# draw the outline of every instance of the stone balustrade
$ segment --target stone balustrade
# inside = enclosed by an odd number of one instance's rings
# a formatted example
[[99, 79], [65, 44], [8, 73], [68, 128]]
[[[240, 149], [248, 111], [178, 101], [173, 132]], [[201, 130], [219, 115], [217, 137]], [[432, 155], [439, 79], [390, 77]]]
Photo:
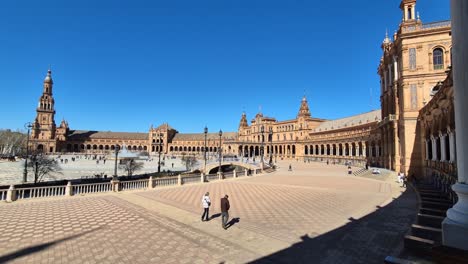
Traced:
[[[238, 172], [232, 172], [224, 174], [222, 178], [217, 174], [203, 175], [205, 174], [183, 176], [179, 175], [174, 177], [160, 178], [156, 179], [152, 177], [148, 179], [144, 179], [129, 181], [122, 181], [114, 179], [109, 182], [102, 183], [80, 184], [73, 185], [70, 181], [66, 186], [26, 187], [28, 188], [15, 188], [14, 184], [7, 189], [0, 189], [0, 201], [12, 202], [17, 200], [52, 197], [65, 196], [72, 196], [96, 193], [117, 192], [131, 190], [153, 189], [157, 187], [174, 186], [195, 183], [201, 183], [225, 179], [228, 178], [235, 178], [248, 175], [248, 170], [245, 170], [244, 173]], [[256, 169], [251, 172], [255, 175], [262, 173], [262, 169]]]

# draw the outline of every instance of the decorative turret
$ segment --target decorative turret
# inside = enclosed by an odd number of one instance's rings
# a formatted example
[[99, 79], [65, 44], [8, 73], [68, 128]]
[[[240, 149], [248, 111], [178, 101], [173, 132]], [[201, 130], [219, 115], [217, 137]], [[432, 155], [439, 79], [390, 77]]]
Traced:
[[245, 112], [243, 112], [242, 115], [240, 122], [239, 127], [240, 128], [248, 127], [248, 124]]
[[381, 47], [383, 51], [384, 49], [384, 52], [390, 50], [392, 43], [392, 42], [388, 36], [388, 32], [386, 29], [385, 37], [383, 41]]
[[301, 105], [297, 117], [310, 117], [311, 115], [308, 104], [306, 97], [304, 96], [301, 102]]

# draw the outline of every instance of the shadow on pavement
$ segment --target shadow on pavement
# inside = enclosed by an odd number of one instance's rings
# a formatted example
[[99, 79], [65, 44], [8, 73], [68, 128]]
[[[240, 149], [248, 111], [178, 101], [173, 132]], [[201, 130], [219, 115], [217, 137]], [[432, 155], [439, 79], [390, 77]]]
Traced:
[[226, 228], [229, 228], [239, 222], [240, 222], [240, 218], [238, 217], [234, 218], [233, 218], [226, 224]]
[[397, 256], [401, 252], [403, 243], [404, 236], [410, 228], [411, 224], [415, 222], [418, 206], [417, 197], [412, 189], [402, 189], [403, 194], [385, 206], [377, 206], [375, 211], [361, 218], [357, 219], [350, 217], [349, 222], [342, 226], [321, 235], [314, 237], [309, 237], [308, 233], [301, 237], [301, 241], [285, 249], [272, 254], [250, 262], [255, 264], [274, 263], [383, 263], [385, 257], [389, 255]]
[[98, 227], [84, 232], [66, 237], [53, 241], [33, 246], [21, 249], [6, 255], [2, 256], [0, 256], [0, 263], [4, 263], [15, 259], [44, 250], [50, 247], [63, 242], [77, 238], [86, 234], [94, 232], [97, 230], [102, 228], [103, 227]]

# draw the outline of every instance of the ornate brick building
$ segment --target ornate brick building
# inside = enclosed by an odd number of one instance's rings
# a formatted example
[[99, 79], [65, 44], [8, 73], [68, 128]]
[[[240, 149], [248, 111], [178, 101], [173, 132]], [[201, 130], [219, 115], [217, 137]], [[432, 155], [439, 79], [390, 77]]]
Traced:
[[421, 143], [415, 139], [420, 132], [421, 127], [418, 121], [419, 110], [431, 99], [432, 88], [439, 82], [445, 79], [447, 67], [451, 64], [451, 26], [450, 21], [444, 21], [432, 23], [422, 23], [416, 10], [416, 0], [402, 0], [400, 6], [402, 17], [402, 21], [393, 36], [393, 42], [387, 35], [382, 44], [383, 55], [377, 71], [380, 76], [382, 121], [379, 125], [382, 137], [383, 156], [381, 160], [382, 165], [393, 170], [400, 171], [410, 174], [420, 174], [423, 170]]
[[367, 162], [376, 163], [380, 154], [379, 148], [380, 134], [371, 134], [380, 120], [380, 110], [346, 118], [331, 121], [313, 117], [311, 115], [308, 103], [305, 97], [301, 100], [298, 114], [295, 119], [280, 121], [270, 117], [266, 117], [259, 113], [248, 123], [246, 113], [242, 114], [238, 132], [208, 133], [180, 133], [168, 124], [163, 124], [157, 127], [150, 126], [148, 133], [73, 130], [69, 128], [68, 122], [62, 120], [59, 127], [56, 127], [54, 101], [52, 90], [53, 86], [52, 74], [49, 69], [43, 85], [43, 93], [39, 100], [36, 119], [33, 125], [30, 143], [30, 148], [41, 152], [52, 153], [105, 153], [113, 151], [117, 148], [125, 144], [130, 151], [143, 151], [155, 154], [160, 152], [166, 154], [184, 154], [203, 155], [203, 149], [206, 144], [208, 156], [217, 156], [221, 148], [223, 155], [233, 155], [258, 159], [263, 155], [265, 159], [276, 159], [316, 160], [334, 162], [350, 161], [359, 164], [363, 164]]

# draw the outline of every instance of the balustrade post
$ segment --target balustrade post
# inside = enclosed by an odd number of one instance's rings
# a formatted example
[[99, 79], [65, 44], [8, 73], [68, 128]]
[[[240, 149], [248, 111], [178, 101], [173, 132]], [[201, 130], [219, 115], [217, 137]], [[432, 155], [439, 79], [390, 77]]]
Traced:
[[205, 182], [205, 176], [203, 172], [200, 174], [200, 178], [202, 184], [203, 183]]
[[178, 178], [178, 185], [181, 186], [182, 184], [182, 177], [179, 173]]
[[148, 187], [149, 189], [153, 189], [154, 188], [153, 181], [153, 177], [151, 176], [149, 176], [148, 181]]
[[116, 178], [111, 180], [112, 190], [114, 192], [119, 192], [120, 190], [119, 186], [120, 184], [120, 180], [119, 180]]
[[65, 196], [71, 196], [73, 195], [72, 190], [73, 189], [71, 181], [68, 181], [68, 182], [65, 189]]
[[255, 167], [254, 172], [254, 176], [258, 175], [257, 174], [257, 169]]
[[6, 200], [8, 202], [12, 202], [16, 200], [17, 200], [16, 194], [16, 190], [14, 186], [15, 185], [10, 185], [9, 190], [8, 188]]
[[235, 169], [233, 172], [233, 178], [237, 178], [237, 173]]

